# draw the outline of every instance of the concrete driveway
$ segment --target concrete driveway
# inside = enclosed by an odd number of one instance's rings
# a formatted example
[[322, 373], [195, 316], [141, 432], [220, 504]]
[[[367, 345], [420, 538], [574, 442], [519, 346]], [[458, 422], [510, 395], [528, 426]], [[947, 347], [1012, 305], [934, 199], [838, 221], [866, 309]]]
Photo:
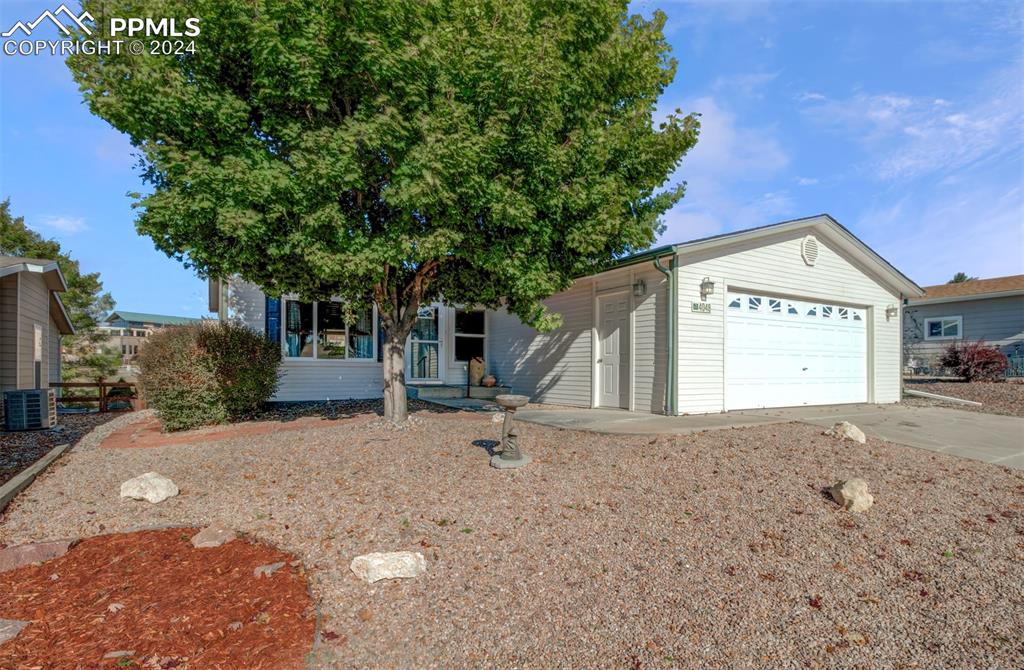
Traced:
[[1024, 418], [988, 414], [938, 407], [913, 407], [898, 405], [839, 405], [829, 406], [737, 411], [718, 414], [671, 417], [628, 412], [623, 410], [526, 408], [518, 411], [515, 417], [523, 421], [570, 429], [616, 434], [685, 434], [702, 431], [797, 421], [825, 427], [844, 420], [854, 423], [870, 436], [906, 445], [1024, 470]]

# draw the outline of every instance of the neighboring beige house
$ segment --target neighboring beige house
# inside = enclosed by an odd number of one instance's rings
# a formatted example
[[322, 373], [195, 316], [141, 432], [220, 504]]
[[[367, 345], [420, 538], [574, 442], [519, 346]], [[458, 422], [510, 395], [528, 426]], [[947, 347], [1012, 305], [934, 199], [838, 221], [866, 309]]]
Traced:
[[186, 325], [201, 321], [197, 318], [134, 312], [119, 310], [110, 314], [97, 329], [107, 336], [102, 345], [122, 355], [122, 364], [119, 373], [119, 377], [130, 377], [136, 373], [133, 362], [147, 338], [162, 327]]
[[951, 343], [984, 341], [999, 348], [1018, 366], [1022, 365], [1024, 353], [1024, 274], [924, 287], [924, 296], [916, 298], [908, 298], [904, 310], [905, 330], [904, 341], [905, 365], [913, 371], [932, 372], [937, 366], [936, 359]]
[[0, 256], [0, 391], [19, 389], [47, 388], [51, 382], [61, 382], [61, 335], [74, 334], [74, 328], [58, 294], [68, 289], [56, 261], [8, 256]]
[[[658, 248], [624, 258], [602, 272], [577, 279], [571, 288], [546, 300], [547, 307], [563, 316], [562, 328], [541, 334], [506, 312], [438, 304], [423, 306], [407, 347], [407, 378], [413, 393], [465, 392], [468, 360], [480, 354], [498, 382], [538, 402], [672, 414], [712, 413], [735, 409], [847, 403], [896, 403], [901, 399], [901, 308], [904, 299], [921, 296], [921, 289], [828, 215], [820, 215]], [[370, 309], [350, 324], [337, 300], [306, 302], [294, 296], [270, 297], [245, 281], [211, 282], [209, 310], [263, 332], [283, 349], [282, 379], [274, 400], [285, 401], [381, 397], [383, 391], [378, 316]]]

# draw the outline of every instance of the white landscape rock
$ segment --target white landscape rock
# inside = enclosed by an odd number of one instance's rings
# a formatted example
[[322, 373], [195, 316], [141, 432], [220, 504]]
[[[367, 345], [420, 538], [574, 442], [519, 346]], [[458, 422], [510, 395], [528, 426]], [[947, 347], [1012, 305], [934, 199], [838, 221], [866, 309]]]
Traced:
[[835, 424], [832, 428], [825, 431], [824, 435], [837, 438], [841, 440], [850, 439], [862, 444], [866, 443], [866, 437], [862, 430], [847, 421], [843, 421]]
[[873, 497], [868, 490], [868, 484], [865, 480], [858, 478], [838, 482], [830, 488], [830, 494], [839, 505], [851, 512], [859, 513], [867, 511], [873, 504]]
[[385, 579], [408, 578], [414, 578], [426, 572], [426, 561], [421, 552], [396, 552], [372, 553], [359, 556], [353, 559], [350, 565], [352, 572], [365, 581], [371, 583]]
[[171, 497], [178, 495], [179, 490], [176, 484], [168, 478], [155, 472], [148, 472], [124, 482], [121, 486], [120, 491], [121, 497], [147, 501], [151, 503], [159, 503]]

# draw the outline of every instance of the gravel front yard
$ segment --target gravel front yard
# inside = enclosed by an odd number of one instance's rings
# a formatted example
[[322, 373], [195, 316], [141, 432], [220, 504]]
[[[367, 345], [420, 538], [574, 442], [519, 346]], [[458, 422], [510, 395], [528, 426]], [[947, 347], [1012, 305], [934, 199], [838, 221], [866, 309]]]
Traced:
[[[825, 667], [1018, 668], [1024, 658], [1024, 473], [872, 440], [865, 445], [835, 442], [813, 427], [794, 424], [650, 438], [587, 434], [523, 424], [522, 445], [535, 461], [522, 471], [499, 471], [488, 467], [484, 441], [496, 437], [490, 415], [420, 412], [421, 422], [407, 432], [381, 430], [371, 414], [341, 420], [332, 428], [150, 449], [79, 449], [52, 468], [13, 504], [0, 523], [0, 542], [113, 532], [154, 524], [202, 524], [219, 521], [267, 540], [305, 560], [314, 596], [321, 600], [326, 638], [320, 665], [343, 667]], [[419, 579], [366, 585], [349, 572], [349, 561], [360, 553], [395, 550], [423, 551], [429, 571]], [[157, 505], [118, 499], [118, 484], [149, 469], [169, 476], [182, 488], [182, 494]], [[820, 489], [850, 475], [868, 479], [876, 505], [864, 516], [843, 512]]]
[[113, 413], [79, 414], [59, 415], [57, 430], [7, 432], [0, 430], [0, 486], [33, 463], [59, 444], [75, 443], [94, 428], [121, 415]]
[[906, 380], [906, 388], [983, 403], [981, 407], [908, 396], [904, 397], [904, 404], [920, 406], [946, 406], [969, 411], [1024, 417], [1024, 381], [984, 382], [967, 382], [920, 380]]

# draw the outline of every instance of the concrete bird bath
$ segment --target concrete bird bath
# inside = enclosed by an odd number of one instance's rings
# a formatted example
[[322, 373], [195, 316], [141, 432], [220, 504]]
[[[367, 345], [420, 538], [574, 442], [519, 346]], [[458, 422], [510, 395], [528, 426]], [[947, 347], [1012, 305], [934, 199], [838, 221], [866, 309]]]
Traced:
[[504, 418], [502, 426], [502, 437], [498, 452], [492, 456], [490, 462], [491, 466], [500, 469], [512, 469], [522, 467], [531, 461], [530, 457], [519, 450], [518, 441], [518, 431], [513, 425], [513, 418], [517, 409], [526, 405], [530, 401], [526, 395], [501, 394], [494, 397], [494, 401], [504, 409]]

